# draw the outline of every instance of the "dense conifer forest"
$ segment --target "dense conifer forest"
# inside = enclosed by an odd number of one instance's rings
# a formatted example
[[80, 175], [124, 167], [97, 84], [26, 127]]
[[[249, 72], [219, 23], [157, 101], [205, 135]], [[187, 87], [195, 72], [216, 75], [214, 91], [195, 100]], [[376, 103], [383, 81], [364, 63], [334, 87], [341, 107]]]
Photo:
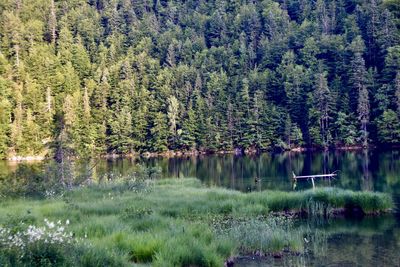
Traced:
[[184, 151], [194, 150], [213, 151], [240, 149], [262, 150], [301, 147], [331, 147], [381, 145], [395, 145], [400, 143], [400, 7], [399, 0], [268, 0], [260, 1], [238, 0], [190, 0], [186, 1], [172, 0], [1, 0], [0, 6], [0, 158], [15, 155], [68, 155], [85, 156], [113, 153]]

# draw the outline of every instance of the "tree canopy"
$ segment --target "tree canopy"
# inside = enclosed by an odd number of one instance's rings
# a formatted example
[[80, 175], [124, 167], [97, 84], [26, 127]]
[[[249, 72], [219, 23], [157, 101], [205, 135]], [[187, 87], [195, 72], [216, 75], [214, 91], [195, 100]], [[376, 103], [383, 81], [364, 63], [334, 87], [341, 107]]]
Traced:
[[0, 6], [0, 158], [12, 155], [33, 155], [66, 150], [73, 155], [88, 156], [107, 153], [160, 152], [171, 150], [196, 150], [211, 151], [241, 149], [268, 149], [304, 146], [332, 147], [345, 145], [400, 144], [400, 37], [399, 6], [396, 1], [368, 0], [304, 0], [267, 0], [259, 1], [237, 0], [188, 1], [170, 0], [66, 0], [2, 0]]

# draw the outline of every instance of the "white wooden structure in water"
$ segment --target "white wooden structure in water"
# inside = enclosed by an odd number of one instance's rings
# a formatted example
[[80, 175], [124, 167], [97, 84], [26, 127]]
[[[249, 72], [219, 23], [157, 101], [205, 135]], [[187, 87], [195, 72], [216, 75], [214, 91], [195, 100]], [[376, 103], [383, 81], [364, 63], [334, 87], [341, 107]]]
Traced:
[[315, 187], [314, 179], [317, 178], [333, 178], [337, 176], [337, 173], [334, 172], [329, 174], [324, 174], [312, 175], [298, 176], [293, 172], [292, 171], [293, 177], [294, 182], [297, 182], [298, 179], [311, 179], [313, 187], [314, 189]]

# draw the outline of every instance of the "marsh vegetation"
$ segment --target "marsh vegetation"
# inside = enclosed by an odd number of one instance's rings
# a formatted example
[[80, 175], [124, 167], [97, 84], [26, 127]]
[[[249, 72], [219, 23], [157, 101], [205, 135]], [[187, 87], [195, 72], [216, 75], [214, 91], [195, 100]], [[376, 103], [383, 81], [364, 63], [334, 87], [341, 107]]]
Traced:
[[325, 218], [334, 215], [336, 211], [357, 208], [365, 214], [389, 211], [393, 206], [392, 198], [388, 194], [368, 192], [355, 192], [334, 188], [328, 188], [298, 192], [269, 191], [246, 193], [220, 188], [210, 188], [205, 186], [197, 179], [192, 178], [178, 179], [150, 179], [134, 175], [107, 182], [84, 184], [52, 195], [39, 198], [3, 198], [0, 207], [0, 224], [5, 234], [11, 236], [18, 235], [25, 236], [25, 240], [30, 240], [26, 232], [33, 228], [42, 230], [42, 237], [49, 230], [48, 222], [68, 222], [64, 229], [69, 237], [58, 243], [41, 238], [21, 247], [15, 246], [2, 242], [0, 247], [1, 265], [8, 266], [78, 265], [85, 266], [120, 266], [132, 264], [150, 264], [154, 266], [221, 266], [226, 259], [241, 255], [253, 255], [264, 256], [276, 253], [305, 253], [305, 244], [308, 230], [295, 227], [291, 218], [282, 215], [290, 213], [302, 213], [308, 216]]

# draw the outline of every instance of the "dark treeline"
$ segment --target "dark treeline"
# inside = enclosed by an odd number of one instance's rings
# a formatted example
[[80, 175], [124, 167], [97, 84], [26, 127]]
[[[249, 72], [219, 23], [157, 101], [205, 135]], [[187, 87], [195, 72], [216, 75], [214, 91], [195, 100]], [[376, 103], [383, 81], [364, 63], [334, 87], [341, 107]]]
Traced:
[[400, 143], [400, 6], [397, 0], [309, 0], [256, 1], [236, 0], [195, 1], [163, 0], [34, 0], [1, 0], [0, 8], [0, 155], [39, 155], [49, 151], [84, 156], [102, 153], [160, 152], [170, 150], [215, 150], [288, 148], [302, 146], [316, 146], [320, 147]]

